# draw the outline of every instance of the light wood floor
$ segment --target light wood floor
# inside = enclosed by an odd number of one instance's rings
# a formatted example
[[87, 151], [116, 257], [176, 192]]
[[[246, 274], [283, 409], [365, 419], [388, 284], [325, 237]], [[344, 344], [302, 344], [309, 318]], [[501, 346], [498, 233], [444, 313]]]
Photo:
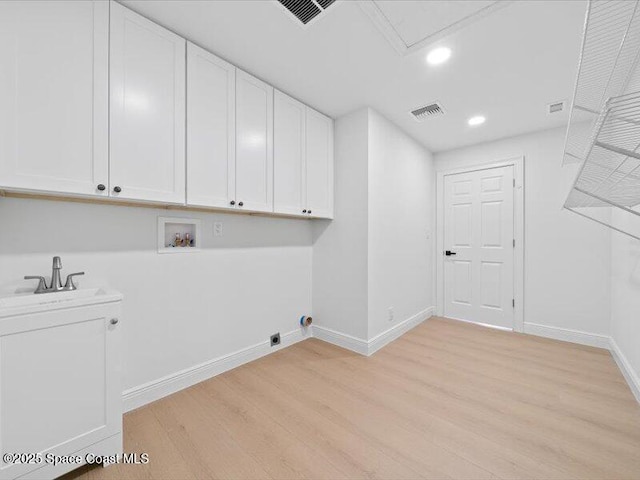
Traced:
[[148, 452], [151, 462], [145, 466], [84, 467], [66, 479], [328, 479], [357, 478], [403, 479], [640, 479], [640, 409], [608, 351], [490, 329], [434, 317], [367, 359], [318, 340], [308, 340], [127, 414], [125, 418], [125, 452]]

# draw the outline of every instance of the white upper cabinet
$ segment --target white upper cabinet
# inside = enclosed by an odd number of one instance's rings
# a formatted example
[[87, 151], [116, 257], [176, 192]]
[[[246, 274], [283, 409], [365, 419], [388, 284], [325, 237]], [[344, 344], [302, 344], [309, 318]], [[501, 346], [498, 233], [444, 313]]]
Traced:
[[[108, 177], [108, 47], [109, 3], [104, 1], [64, 2], [36, 1], [14, 2], [0, 1], [0, 187], [16, 189], [87, 195], [107, 195]], [[100, 184], [105, 186], [104, 190], [97, 189]]]
[[196, 206], [215, 207], [232, 207], [231, 202], [235, 202], [235, 116], [236, 70], [234, 66], [188, 42], [187, 50], [187, 204]]
[[305, 193], [305, 161], [306, 149], [305, 145], [306, 135], [306, 106], [284, 94], [276, 90], [274, 94], [274, 212], [301, 215], [307, 213]]
[[273, 212], [273, 88], [265, 83], [240, 70], [236, 70], [236, 205], [241, 209], [266, 212]]
[[117, 3], [111, 2], [110, 72], [111, 88], [110, 170], [111, 196], [129, 199], [170, 203], [185, 203], [185, 70], [186, 40], [135, 13]]
[[307, 106], [306, 125], [306, 204], [307, 211], [312, 217], [333, 218], [334, 174], [333, 129], [333, 120], [308, 107]]
[[114, 1], [97, 0], [71, 1], [0, 1], [0, 189], [81, 196], [118, 198], [128, 200], [328, 218], [333, 217], [333, 121], [254, 77]]

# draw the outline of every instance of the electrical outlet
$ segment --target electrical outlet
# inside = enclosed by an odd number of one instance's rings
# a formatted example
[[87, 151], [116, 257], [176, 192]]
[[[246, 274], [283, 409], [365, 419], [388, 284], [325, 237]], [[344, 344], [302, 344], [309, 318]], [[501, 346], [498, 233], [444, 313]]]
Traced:
[[218, 237], [223, 236], [223, 226], [222, 222], [214, 222], [213, 226], [214, 236]]
[[280, 334], [279, 332], [274, 334], [270, 337], [271, 346], [276, 346], [280, 344]]
[[394, 307], [392, 306], [388, 308], [388, 321], [391, 322], [394, 320]]

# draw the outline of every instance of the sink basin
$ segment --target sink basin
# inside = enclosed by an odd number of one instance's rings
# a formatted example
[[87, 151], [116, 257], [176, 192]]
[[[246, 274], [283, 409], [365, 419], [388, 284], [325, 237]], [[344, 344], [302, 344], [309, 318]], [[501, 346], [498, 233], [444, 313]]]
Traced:
[[88, 288], [71, 291], [55, 292], [42, 294], [26, 293], [0, 297], [0, 317], [7, 313], [35, 311], [60, 308], [97, 303], [101, 303], [121, 299], [121, 295], [116, 292], [106, 290], [102, 288]]

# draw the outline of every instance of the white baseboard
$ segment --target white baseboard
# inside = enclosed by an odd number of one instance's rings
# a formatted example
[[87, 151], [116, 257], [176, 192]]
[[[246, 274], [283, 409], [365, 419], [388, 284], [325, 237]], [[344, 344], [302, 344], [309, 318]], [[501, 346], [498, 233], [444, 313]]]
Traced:
[[617, 364], [629, 386], [637, 401], [640, 403], [640, 377], [634, 370], [629, 362], [613, 338], [609, 338], [610, 342], [609, 346], [612, 356]]
[[[298, 329], [281, 335], [281, 344], [277, 347], [271, 347], [269, 341], [262, 342], [221, 357], [211, 360], [127, 390], [123, 394], [123, 407], [125, 412], [135, 409], [242, 365], [294, 344], [308, 338], [314, 337], [365, 356], [369, 356], [432, 316], [435, 308], [429, 307], [374, 337], [369, 341], [316, 325], [307, 329]], [[607, 336], [566, 329], [535, 324], [525, 323], [524, 328], [525, 333], [586, 345], [610, 349], [613, 357], [618, 365], [636, 398], [640, 403], [640, 379], [613, 339]]]
[[262, 342], [221, 357], [208, 361], [124, 391], [123, 396], [123, 410], [127, 412], [213, 377], [232, 369], [313, 336], [312, 330], [299, 328], [293, 331], [281, 334], [281, 344], [277, 347], [271, 347], [269, 341]]
[[123, 410], [127, 412], [157, 400], [225, 372], [308, 338], [313, 337], [366, 356], [370, 355], [433, 315], [434, 308], [430, 307], [406, 320], [381, 333], [369, 341], [316, 325], [307, 329], [298, 329], [281, 335], [281, 343], [279, 347], [271, 347], [269, 341], [262, 342], [221, 357], [205, 362], [127, 390], [123, 394]]
[[366, 340], [336, 331], [330, 328], [314, 325], [313, 330], [313, 337], [366, 356], [370, 356], [378, 350], [399, 337], [425, 320], [431, 317], [434, 313], [435, 307], [430, 307], [399, 323], [369, 340]]
[[524, 333], [544, 337], [595, 347], [608, 349], [610, 344], [609, 339], [607, 335], [589, 333], [581, 331], [548, 326], [525, 322], [524, 327]]
[[313, 328], [313, 337], [346, 349], [366, 356], [368, 353], [368, 343], [366, 340], [336, 331], [330, 328], [314, 325]]
[[371, 355], [391, 342], [429, 318], [434, 315], [435, 307], [430, 307], [399, 323], [387, 330], [377, 335], [368, 341], [367, 355]]

